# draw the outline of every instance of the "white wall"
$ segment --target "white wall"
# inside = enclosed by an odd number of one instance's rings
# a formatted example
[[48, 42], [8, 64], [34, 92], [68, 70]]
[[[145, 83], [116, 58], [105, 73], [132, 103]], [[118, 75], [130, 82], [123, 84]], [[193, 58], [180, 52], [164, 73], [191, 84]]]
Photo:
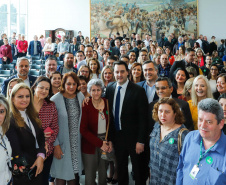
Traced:
[[68, 30], [75, 30], [75, 36], [77, 36], [77, 32], [82, 31], [83, 36], [90, 36], [90, 15], [89, 0], [61, 0], [63, 1], [55, 0], [28, 0], [28, 40], [32, 40], [34, 35], [37, 34], [39, 37], [41, 34], [45, 35], [45, 30], [54, 30], [58, 28], [62, 28]]
[[199, 34], [207, 35], [209, 42], [212, 36], [216, 36], [216, 41], [218, 42], [218, 46], [220, 44], [220, 40], [222, 39], [226, 39], [226, 15], [225, 11], [226, 5], [226, 0], [199, 0], [198, 8], [199, 16]]
[[[46, 33], [43, 31], [59, 28], [61, 28], [75, 31], [75, 35], [77, 35], [77, 32], [81, 30], [84, 36], [90, 36], [90, 9], [89, 0], [65, 0], [60, 3], [59, 4], [59, 0], [28, 0], [28, 40], [32, 40], [34, 34], [38, 35]], [[221, 39], [226, 39], [226, 15], [225, 11], [226, 5], [226, 0], [198, 0], [199, 2], [198, 6], [199, 18], [199, 33], [207, 36], [209, 41], [212, 35], [215, 35], [219, 45]]]

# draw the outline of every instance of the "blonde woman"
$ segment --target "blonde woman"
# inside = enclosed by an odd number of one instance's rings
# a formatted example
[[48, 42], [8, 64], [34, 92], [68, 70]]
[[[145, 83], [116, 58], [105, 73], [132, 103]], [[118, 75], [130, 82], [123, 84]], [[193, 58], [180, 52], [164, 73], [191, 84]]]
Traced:
[[23, 157], [28, 165], [21, 170], [26, 168], [27, 172], [34, 168], [34, 178], [31, 180], [29, 180], [28, 175], [19, 175], [13, 174], [13, 185], [20, 185], [24, 184], [29, 185], [38, 185], [42, 184], [42, 172], [44, 164], [44, 160], [46, 155], [44, 134], [42, 128], [42, 122], [38, 117], [38, 113], [34, 107], [33, 100], [33, 96], [31, 90], [25, 83], [15, 84], [10, 97], [10, 107], [11, 111], [10, 124], [10, 128], [6, 134], [10, 142], [12, 149], [12, 156], [15, 160], [15, 156], [19, 156], [19, 158]]
[[9, 114], [10, 110], [9, 105], [6, 99], [3, 95], [0, 95], [0, 157], [0, 174], [1, 184], [7, 185], [12, 183], [12, 174], [10, 169], [9, 168], [9, 163], [11, 158], [12, 152], [12, 151], [9, 140], [8, 139], [5, 134], [9, 128], [10, 122], [10, 118]]
[[91, 70], [90, 77], [90, 79], [97, 79], [101, 77], [100, 65], [99, 61], [95, 58], [93, 58], [93, 57], [89, 59], [88, 62], [88, 66]]
[[55, 48], [55, 44], [53, 43], [52, 42], [52, 38], [50, 37], [48, 37], [46, 41], [47, 41], [43, 49], [44, 54], [45, 58], [45, 60], [51, 55], [53, 55], [53, 52]]
[[175, 61], [179, 61], [184, 59], [185, 57], [185, 47], [184, 46], [180, 46], [179, 49], [179, 54], [176, 56], [175, 54], [174, 58], [175, 56]]
[[210, 85], [208, 80], [205, 76], [201, 75], [200, 75], [195, 78], [193, 83], [192, 85], [191, 96], [191, 100], [188, 101], [191, 113], [194, 126], [195, 130], [199, 129], [198, 128], [197, 126], [198, 116], [198, 111], [197, 106], [200, 101], [207, 98], [213, 98], [213, 97]]
[[113, 82], [111, 81], [115, 81], [114, 76], [114, 70], [112, 66], [107, 65], [107, 66], [104, 67], [101, 73], [101, 78], [104, 83], [105, 88], [107, 87], [108, 83]]
[[195, 78], [193, 77], [194, 78], [189, 78], [186, 82], [184, 86], [183, 92], [181, 96], [178, 97], [178, 99], [183, 99], [181, 100], [187, 101], [191, 100], [191, 90], [193, 82]]
[[14, 86], [19, 83], [23, 83], [24, 81], [20, 78], [13, 78], [13, 79], [9, 81], [7, 88], [7, 95], [6, 93], [7, 97], [7, 100], [9, 100], [11, 92]]

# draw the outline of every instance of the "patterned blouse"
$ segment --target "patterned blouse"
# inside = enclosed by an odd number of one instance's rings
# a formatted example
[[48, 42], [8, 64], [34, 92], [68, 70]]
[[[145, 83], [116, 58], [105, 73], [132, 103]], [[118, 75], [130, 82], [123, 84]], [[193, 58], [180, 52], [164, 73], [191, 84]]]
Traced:
[[53, 145], [53, 144], [55, 141], [59, 131], [58, 120], [58, 115], [55, 103], [54, 102], [48, 103], [47, 103], [45, 99], [43, 105], [41, 108], [39, 112], [39, 117], [42, 122], [42, 129], [44, 130], [48, 127], [50, 127], [54, 132], [51, 136], [46, 142], [48, 143], [48, 151], [47, 156], [48, 156], [53, 153], [54, 146]]
[[65, 105], [67, 110], [68, 118], [69, 137], [70, 141], [71, 155], [73, 170], [75, 174], [79, 172], [79, 168], [78, 170], [79, 164], [78, 165], [79, 156], [79, 142], [78, 142], [80, 138], [79, 137], [79, 131], [80, 127], [79, 127], [80, 109], [79, 102], [77, 96], [75, 98], [71, 99], [65, 98], [64, 96]]
[[[150, 185], [175, 185], [176, 183], [176, 172], [179, 161], [178, 146], [177, 147], [178, 139], [178, 134], [181, 129], [182, 128], [186, 128], [184, 125], [171, 132], [163, 138], [163, 139], [160, 143], [160, 138], [161, 128], [159, 122], [155, 123], [154, 128], [150, 136], [150, 160], [149, 164], [151, 176], [150, 181]], [[183, 145], [184, 138], [188, 132], [187, 130], [183, 132], [181, 139]]]

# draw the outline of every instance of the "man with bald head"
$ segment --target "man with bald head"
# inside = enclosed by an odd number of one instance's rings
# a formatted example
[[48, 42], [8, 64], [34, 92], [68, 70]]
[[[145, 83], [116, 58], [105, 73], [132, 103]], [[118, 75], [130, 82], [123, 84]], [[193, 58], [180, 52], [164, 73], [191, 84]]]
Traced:
[[158, 76], [165, 77], [169, 77], [169, 74], [171, 66], [169, 63], [168, 56], [166, 54], [162, 54], [160, 59], [160, 63], [158, 67]]
[[28, 50], [28, 54], [32, 56], [40, 56], [42, 51], [42, 48], [41, 43], [42, 42], [38, 41], [38, 38], [36, 34], [34, 37], [34, 40], [30, 42]]

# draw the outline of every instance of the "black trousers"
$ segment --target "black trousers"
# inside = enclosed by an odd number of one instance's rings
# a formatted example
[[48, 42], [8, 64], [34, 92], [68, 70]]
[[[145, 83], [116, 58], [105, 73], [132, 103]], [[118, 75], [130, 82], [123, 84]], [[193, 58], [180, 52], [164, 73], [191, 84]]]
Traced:
[[43, 181], [42, 185], [49, 185], [49, 178], [50, 170], [53, 158], [53, 154], [52, 154], [48, 157], [47, 158], [44, 163], [43, 174]]
[[149, 144], [145, 143], [145, 151], [140, 154], [136, 154], [136, 141], [131, 141], [126, 134], [122, 131], [118, 131], [116, 134], [115, 140], [113, 144], [114, 146], [117, 164], [118, 164], [118, 185], [127, 185], [129, 184], [128, 163], [128, 156], [130, 156], [132, 165], [132, 168], [134, 173], [135, 185], [146, 185], [146, 179], [147, 181], [149, 171], [148, 166], [149, 159], [148, 152], [148, 145]]

